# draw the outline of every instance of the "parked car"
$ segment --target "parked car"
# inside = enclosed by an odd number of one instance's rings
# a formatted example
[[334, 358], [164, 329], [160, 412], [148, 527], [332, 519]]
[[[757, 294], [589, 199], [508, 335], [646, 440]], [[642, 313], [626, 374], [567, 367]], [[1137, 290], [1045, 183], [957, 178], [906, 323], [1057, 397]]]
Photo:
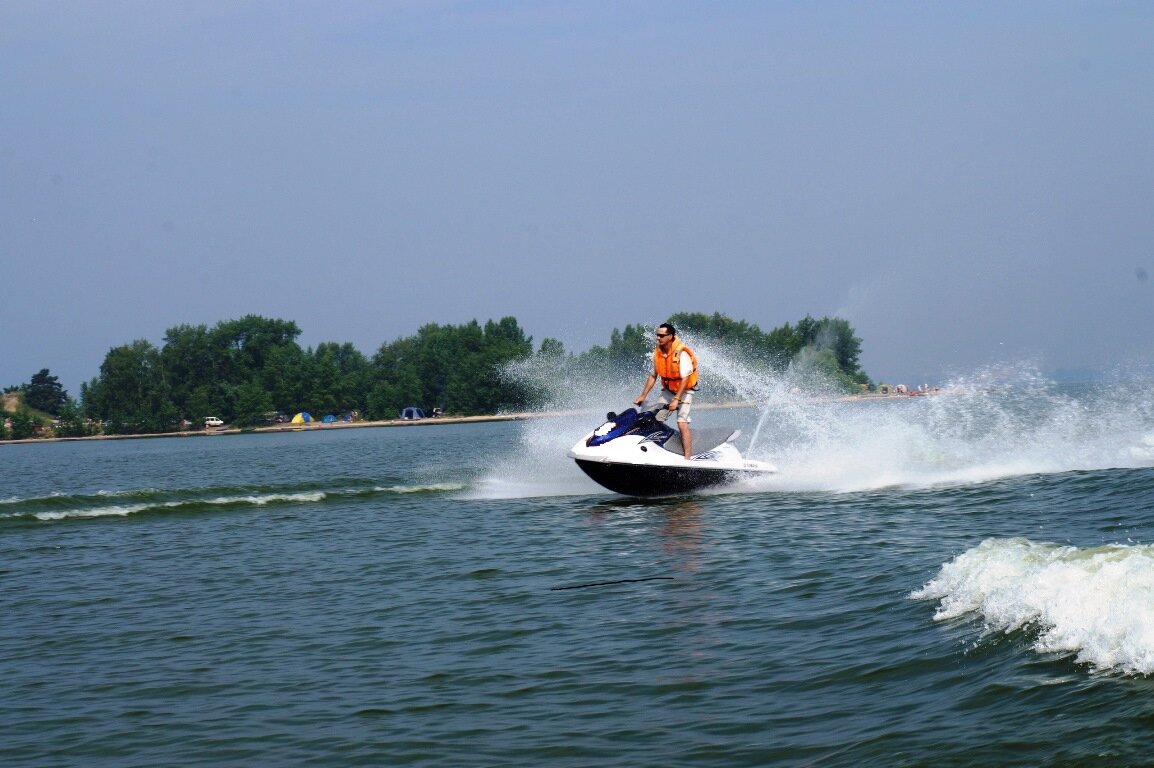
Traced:
[[221, 427], [226, 423], [218, 417], [214, 416], [209, 416], [205, 418], [205, 427]]
[[422, 409], [417, 407], [406, 407], [401, 412], [399, 417], [403, 420], [419, 420], [425, 418], [425, 415]]

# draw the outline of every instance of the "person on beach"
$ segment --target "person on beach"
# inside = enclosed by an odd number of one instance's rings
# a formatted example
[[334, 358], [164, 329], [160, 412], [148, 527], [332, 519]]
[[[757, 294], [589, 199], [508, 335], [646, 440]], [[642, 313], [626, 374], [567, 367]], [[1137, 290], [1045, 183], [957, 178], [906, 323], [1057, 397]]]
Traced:
[[665, 322], [657, 328], [657, 344], [653, 357], [654, 367], [648, 377], [640, 396], [633, 403], [640, 407], [659, 378], [663, 386], [659, 400], [662, 407], [656, 415], [663, 423], [672, 411], [678, 412], [676, 421], [680, 432], [684, 458], [692, 458], [692, 436], [690, 426], [690, 414], [693, 397], [698, 381], [698, 369], [696, 357], [691, 349], [676, 337], [676, 330], [672, 324]]

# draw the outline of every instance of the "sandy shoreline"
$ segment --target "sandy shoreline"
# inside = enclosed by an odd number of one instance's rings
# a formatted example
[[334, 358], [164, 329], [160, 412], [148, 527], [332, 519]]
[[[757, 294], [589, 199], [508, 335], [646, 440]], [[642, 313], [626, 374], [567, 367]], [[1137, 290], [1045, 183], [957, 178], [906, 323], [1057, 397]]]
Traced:
[[144, 439], [215, 436], [259, 433], [387, 427], [427, 426], [481, 422], [510, 421], [559, 415], [555, 413], [529, 412], [525, 413], [474, 416], [429, 418], [417, 420], [393, 420], [337, 422], [327, 423], [316, 421], [303, 424], [284, 423], [245, 429], [229, 427], [156, 433], [121, 435], [97, 435], [81, 437], [50, 437], [19, 440], [0, 440], [0, 445], [33, 444], [39, 443]]
[[[10, 445], [89, 441], [221, 436], [225, 435], [367, 428], [435, 426], [459, 424], [524, 420], [585, 414], [603, 414], [600, 410], [587, 409], [568, 411], [541, 411], [471, 416], [445, 416], [415, 420], [403, 420], [399, 419], [324, 423], [317, 421], [301, 424], [282, 423], [246, 429], [226, 427], [222, 428], [171, 432], [125, 435], [98, 435], [82, 437], [49, 437], [18, 440], [0, 440], [0, 445]], [[850, 395], [836, 400], [846, 402], [903, 399], [940, 394], [940, 389], [931, 392], [873, 395]], [[745, 408], [754, 407], [752, 403], [731, 402], [727, 403], [705, 403], [695, 405], [695, 409]]]

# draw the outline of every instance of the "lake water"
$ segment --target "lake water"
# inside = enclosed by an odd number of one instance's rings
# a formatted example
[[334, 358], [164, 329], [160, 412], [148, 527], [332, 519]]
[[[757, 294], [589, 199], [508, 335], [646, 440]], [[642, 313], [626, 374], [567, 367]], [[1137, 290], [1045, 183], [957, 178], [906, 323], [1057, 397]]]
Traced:
[[1154, 418], [1140, 391], [1070, 390], [1038, 381], [878, 403], [776, 403], [764, 410], [698, 411], [697, 423], [742, 425], [747, 454], [777, 462], [782, 472], [762, 485], [697, 496], [637, 501], [604, 492], [581, 475], [564, 451], [598, 419], [589, 415], [518, 422], [185, 438], [0, 446], [0, 764], [7, 766], [791, 766], [1148, 765], [1154, 706]]

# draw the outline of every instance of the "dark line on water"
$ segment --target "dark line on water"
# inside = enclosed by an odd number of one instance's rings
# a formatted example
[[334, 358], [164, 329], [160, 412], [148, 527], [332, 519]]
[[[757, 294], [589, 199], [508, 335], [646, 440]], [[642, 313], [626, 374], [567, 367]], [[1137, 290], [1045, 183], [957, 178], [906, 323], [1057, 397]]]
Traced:
[[655, 580], [672, 580], [674, 577], [653, 576], [640, 578], [615, 580], [611, 581], [597, 582], [576, 585], [556, 587], [550, 588], [550, 591], [557, 591], [609, 585], [650, 581]]
[[800, 764], [798, 768], [808, 768], [815, 766], [829, 758], [840, 755], [861, 744], [865, 743], [868, 739], [862, 739], [834, 751], [817, 757], [804, 763]]

